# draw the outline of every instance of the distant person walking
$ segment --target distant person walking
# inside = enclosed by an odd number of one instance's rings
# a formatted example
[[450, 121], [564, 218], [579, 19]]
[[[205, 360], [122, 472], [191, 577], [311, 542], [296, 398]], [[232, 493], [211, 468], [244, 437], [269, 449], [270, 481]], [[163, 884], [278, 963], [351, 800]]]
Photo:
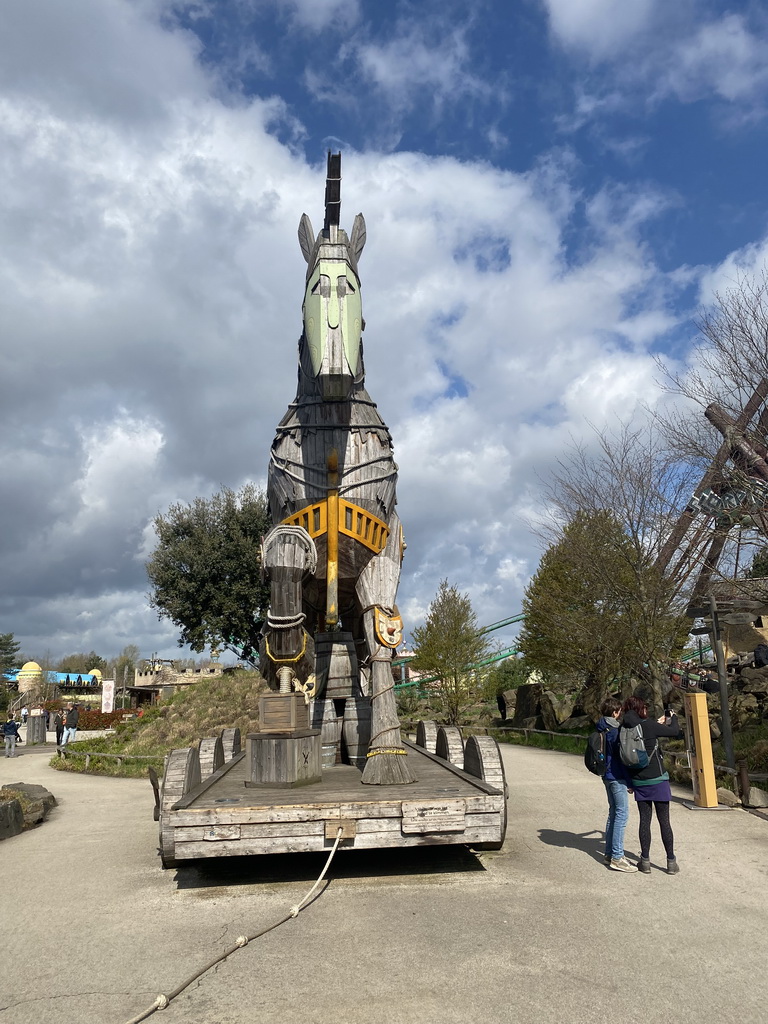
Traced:
[[54, 719], [54, 726], [56, 734], [56, 742], [57, 746], [61, 746], [65, 723], [65, 715], [64, 710], [60, 709], [56, 711]]
[[21, 715], [22, 726], [26, 724], [29, 713], [28, 706], [23, 706], [20, 713]]
[[75, 740], [79, 719], [79, 710], [77, 704], [69, 704], [64, 724], [64, 730], [60, 746], [65, 746], [71, 741]]
[[601, 706], [601, 716], [596, 727], [598, 732], [605, 733], [606, 772], [603, 777], [609, 808], [605, 832], [605, 850], [604, 863], [613, 870], [629, 873], [637, 871], [637, 867], [626, 859], [624, 848], [624, 836], [629, 814], [630, 780], [628, 770], [621, 761], [618, 748], [621, 702], [614, 698], [608, 698]]
[[15, 722], [13, 713], [9, 713], [7, 721], [3, 725], [5, 752], [5, 757], [15, 757], [15, 747], [17, 740], [20, 740], [17, 723]]
[[622, 730], [641, 727], [645, 750], [649, 760], [644, 768], [629, 769], [632, 787], [640, 816], [639, 835], [641, 858], [638, 868], [643, 873], [650, 873], [651, 822], [654, 807], [667, 857], [667, 874], [673, 874], [680, 870], [674, 851], [674, 840], [669, 814], [671, 795], [669, 776], [664, 767], [658, 740], [663, 737], [680, 738], [682, 732], [676, 715], [672, 711], [656, 720], [648, 719], [648, 704], [640, 698], [631, 696], [623, 704]]

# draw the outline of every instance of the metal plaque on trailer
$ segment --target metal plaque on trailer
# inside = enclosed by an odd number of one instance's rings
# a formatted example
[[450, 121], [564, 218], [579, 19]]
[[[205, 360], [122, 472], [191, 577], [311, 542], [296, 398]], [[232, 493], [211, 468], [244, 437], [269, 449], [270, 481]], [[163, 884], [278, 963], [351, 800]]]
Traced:
[[428, 803], [421, 801], [402, 801], [402, 831], [406, 834], [422, 834], [440, 832], [464, 832], [466, 827], [465, 816], [466, 807], [464, 799], [451, 799], [442, 801]]

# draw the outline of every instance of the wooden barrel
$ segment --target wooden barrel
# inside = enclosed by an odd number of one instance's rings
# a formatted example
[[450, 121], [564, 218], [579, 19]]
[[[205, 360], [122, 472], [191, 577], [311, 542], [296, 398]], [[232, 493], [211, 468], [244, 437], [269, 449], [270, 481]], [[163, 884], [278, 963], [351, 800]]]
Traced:
[[371, 702], [368, 698], [360, 697], [351, 697], [346, 700], [344, 711], [342, 731], [344, 748], [348, 762], [362, 771], [364, 769], [371, 736]]
[[425, 720], [417, 722], [416, 737], [416, 744], [431, 753], [436, 753], [437, 726], [435, 722], [430, 720]]
[[439, 726], [437, 732], [435, 752], [437, 756], [444, 758], [459, 768], [463, 768], [464, 756], [463, 742], [460, 728], [453, 726]]
[[312, 728], [319, 729], [321, 734], [321, 762], [323, 770], [334, 766], [340, 758], [340, 744], [342, 728], [342, 719], [337, 716], [333, 699], [314, 700], [311, 710], [311, 716]]
[[198, 751], [201, 781], [204, 781], [224, 764], [224, 754], [221, 736], [216, 736], [203, 738], [199, 744]]
[[358, 667], [353, 634], [344, 632], [319, 634], [315, 636], [316, 673], [319, 685], [318, 692], [321, 697], [336, 699], [351, 697], [358, 692]]
[[241, 751], [241, 736], [240, 729], [236, 727], [222, 729], [221, 737], [225, 762], [230, 760]]

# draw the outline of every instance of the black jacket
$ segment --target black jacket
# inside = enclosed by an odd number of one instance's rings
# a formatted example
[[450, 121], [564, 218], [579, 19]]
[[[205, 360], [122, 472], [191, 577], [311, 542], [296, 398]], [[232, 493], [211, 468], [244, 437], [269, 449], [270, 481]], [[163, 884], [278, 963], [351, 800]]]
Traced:
[[65, 723], [67, 728], [77, 728], [79, 719], [79, 711], [76, 707], [67, 712]]
[[635, 711], [627, 711], [624, 715], [621, 723], [622, 727], [633, 728], [640, 723], [642, 729], [645, 748], [650, 759], [649, 763], [645, 768], [637, 770], [629, 769], [633, 779], [640, 781], [648, 781], [666, 776], [661, 751], [657, 744], [659, 738], [670, 738], [674, 739], [682, 737], [682, 731], [677, 716], [673, 715], [669, 724], [661, 724], [652, 718], [642, 719]]

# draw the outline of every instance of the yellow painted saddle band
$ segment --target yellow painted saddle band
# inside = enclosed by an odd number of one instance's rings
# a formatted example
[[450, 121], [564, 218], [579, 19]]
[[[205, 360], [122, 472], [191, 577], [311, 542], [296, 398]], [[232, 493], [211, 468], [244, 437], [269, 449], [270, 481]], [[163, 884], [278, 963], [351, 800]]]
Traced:
[[[384, 522], [362, 508], [342, 498], [339, 498], [339, 532], [356, 540], [378, 555], [386, 546], [390, 531]], [[313, 539], [326, 534], [328, 526], [327, 501], [324, 500], [308, 506], [283, 520], [283, 525], [299, 526], [304, 528]]]

